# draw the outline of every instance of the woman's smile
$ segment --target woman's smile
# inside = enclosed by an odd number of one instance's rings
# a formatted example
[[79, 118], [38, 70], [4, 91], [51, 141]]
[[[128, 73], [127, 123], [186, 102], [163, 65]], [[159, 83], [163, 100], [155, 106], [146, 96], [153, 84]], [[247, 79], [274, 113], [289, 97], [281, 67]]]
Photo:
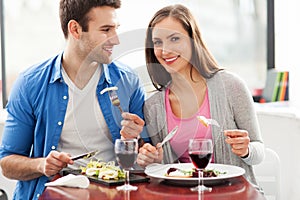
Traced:
[[167, 58], [163, 58], [166, 64], [169, 65], [170, 65], [176, 61], [180, 56], [179, 55], [177, 56]]

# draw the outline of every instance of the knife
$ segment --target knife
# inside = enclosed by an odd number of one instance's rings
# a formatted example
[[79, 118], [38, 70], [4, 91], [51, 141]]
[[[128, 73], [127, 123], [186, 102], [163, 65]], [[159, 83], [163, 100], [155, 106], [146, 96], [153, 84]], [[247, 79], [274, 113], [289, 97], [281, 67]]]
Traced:
[[163, 140], [159, 146], [156, 148], [160, 148], [174, 136], [178, 129], [178, 126], [176, 126], [171, 132], [167, 134], [167, 135]]
[[93, 156], [99, 152], [96, 150], [94, 151], [89, 152], [74, 156], [71, 157], [71, 160], [75, 161], [76, 160], [84, 158], [89, 158]]

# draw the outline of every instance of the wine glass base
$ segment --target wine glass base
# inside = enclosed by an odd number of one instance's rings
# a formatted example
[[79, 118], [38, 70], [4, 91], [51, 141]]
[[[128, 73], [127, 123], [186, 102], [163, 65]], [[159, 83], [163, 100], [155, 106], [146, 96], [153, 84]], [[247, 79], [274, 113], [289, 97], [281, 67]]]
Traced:
[[120, 191], [135, 191], [139, 188], [137, 186], [127, 185], [124, 185], [116, 187], [117, 190]]
[[198, 185], [200, 186], [197, 186], [189, 189], [194, 192], [196, 191], [201, 192], [207, 191], [210, 192], [212, 191], [212, 188], [211, 187], [207, 187], [203, 185]]

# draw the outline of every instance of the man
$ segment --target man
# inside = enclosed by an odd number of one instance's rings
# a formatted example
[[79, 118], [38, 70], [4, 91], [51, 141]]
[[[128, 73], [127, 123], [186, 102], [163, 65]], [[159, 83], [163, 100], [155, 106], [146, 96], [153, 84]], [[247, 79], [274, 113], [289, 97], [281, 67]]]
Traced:
[[[127, 138], [148, 137], [144, 133], [140, 135], [144, 125], [142, 109], [145, 96], [136, 75], [120, 63], [111, 62], [111, 56], [114, 45], [118, 45], [119, 41], [115, 31], [119, 25], [117, 21], [115, 10], [120, 7], [120, 0], [60, 0], [60, 15], [61, 25], [66, 41], [65, 51], [39, 64], [33, 66], [21, 74], [14, 84], [7, 107], [8, 116], [4, 129], [0, 153], [2, 172], [7, 178], [19, 180], [14, 195], [14, 199], [37, 199], [44, 189], [44, 185], [50, 178], [64, 168], [75, 163], [70, 156], [93, 150], [100, 150], [98, 157], [106, 161], [114, 160], [113, 144], [116, 138]], [[104, 88], [117, 86], [122, 109], [125, 111], [121, 114], [111, 103], [107, 92], [102, 94]]]

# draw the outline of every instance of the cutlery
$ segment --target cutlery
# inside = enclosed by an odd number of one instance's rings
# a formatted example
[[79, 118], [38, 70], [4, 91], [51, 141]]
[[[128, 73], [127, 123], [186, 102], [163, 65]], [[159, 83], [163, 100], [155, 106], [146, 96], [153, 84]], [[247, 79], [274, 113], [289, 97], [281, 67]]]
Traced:
[[214, 125], [220, 128], [220, 126], [218, 122], [216, 120], [212, 119], [207, 119], [206, 117], [202, 116], [197, 116], [197, 118], [204, 126], [208, 127], [208, 125]]
[[[197, 116], [197, 119], [206, 127], [210, 126], [208, 125], [213, 125], [219, 128], [219, 132], [222, 133], [223, 133], [224, 130], [223, 129], [216, 120], [212, 119], [207, 119], [206, 117], [202, 116]], [[216, 144], [217, 141], [221, 138], [222, 134], [219, 134], [214, 142]]]
[[118, 107], [118, 108], [122, 114], [123, 112], [123, 111], [120, 105], [120, 101], [117, 95], [116, 90], [118, 90], [118, 87], [114, 86], [115, 87], [109, 87], [104, 89], [99, 93], [101, 94], [105, 94], [103, 93], [108, 92], [109, 94], [110, 99], [113, 105], [117, 107]]
[[110, 99], [113, 105], [117, 107], [118, 107], [118, 108], [122, 114], [123, 112], [123, 111], [120, 105], [120, 101], [117, 95], [116, 91], [112, 90], [113, 91], [109, 91], [109, 93]]
[[178, 126], [176, 126], [171, 132], [167, 134], [167, 135], [163, 140], [159, 146], [156, 148], [160, 148], [174, 136], [178, 129]]
[[96, 150], [94, 151], [93, 151], [85, 153], [71, 157], [71, 160], [75, 161], [76, 160], [84, 158], [87, 159], [85, 158], [89, 158], [93, 156], [99, 152]]

